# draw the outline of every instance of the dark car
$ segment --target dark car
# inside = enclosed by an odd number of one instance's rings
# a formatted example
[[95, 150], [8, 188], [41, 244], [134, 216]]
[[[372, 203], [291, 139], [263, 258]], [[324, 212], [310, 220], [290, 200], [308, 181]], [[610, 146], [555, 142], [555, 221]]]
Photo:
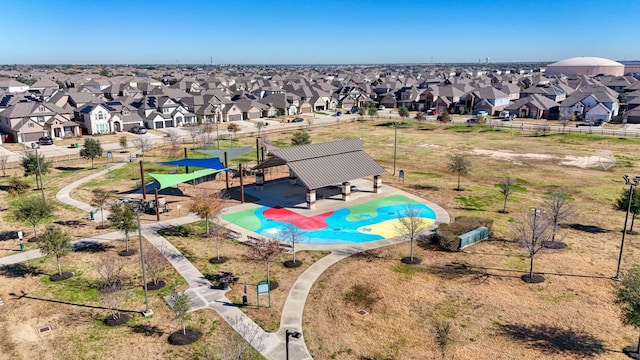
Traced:
[[303, 122], [304, 120], [304, 119], [300, 117], [297, 117], [291, 120], [292, 123], [296, 123]]
[[46, 136], [44, 137], [40, 137], [38, 141], [39, 144], [42, 145], [53, 145], [54, 143], [53, 139], [50, 137]]
[[470, 123], [477, 123], [477, 119], [475, 118], [470, 118], [465, 122]]
[[132, 133], [137, 134], [145, 134], [147, 133], [147, 129], [143, 126], [134, 126], [131, 130]]

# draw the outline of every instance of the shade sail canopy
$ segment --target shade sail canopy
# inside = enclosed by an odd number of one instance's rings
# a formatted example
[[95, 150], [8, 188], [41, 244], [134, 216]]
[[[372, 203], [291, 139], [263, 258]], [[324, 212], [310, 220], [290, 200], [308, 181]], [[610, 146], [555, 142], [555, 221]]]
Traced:
[[227, 155], [227, 159], [230, 160], [237, 158], [250, 152], [255, 149], [252, 147], [242, 147], [240, 148], [221, 149], [203, 150], [196, 150], [197, 152], [205, 154], [209, 156], [215, 157], [223, 159], [226, 151]]
[[149, 176], [153, 177], [160, 185], [159, 189], [163, 189], [177, 184], [185, 182], [205, 176], [210, 175], [223, 171], [219, 169], [215, 170], [206, 170], [198, 171], [186, 174], [149, 174]]
[[198, 167], [202, 168], [220, 170], [225, 169], [225, 166], [221, 162], [219, 157], [214, 157], [210, 158], [202, 158], [198, 159], [186, 158], [173, 161], [161, 162], [161, 164], [170, 165], [185, 166]]

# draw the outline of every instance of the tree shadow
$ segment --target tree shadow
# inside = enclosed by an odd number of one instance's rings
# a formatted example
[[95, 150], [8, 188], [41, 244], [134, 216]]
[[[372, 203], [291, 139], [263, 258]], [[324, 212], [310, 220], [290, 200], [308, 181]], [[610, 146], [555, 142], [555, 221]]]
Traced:
[[55, 169], [62, 171], [76, 171], [85, 170], [85, 168], [83, 167], [79, 167], [63, 166], [55, 167]]
[[546, 353], [571, 353], [584, 357], [593, 356], [608, 351], [604, 347], [600, 340], [589, 334], [575, 331], [571, 329], [566, 329], [545, 325], [534, 325], [504, 324], [499, 326], [499, 334], [506, 336], [512, 339], [526, 343], [527, 346], [534, 348]]
[[96, 253], [105, 252], [114, 248], [114, 246], [98, 242], [90, 241], [81, 241], [74, 244], [74, 251], [79, 252], [92, 253]]
[[12, 278], [24, 277], [28, 275], [37, 276], [46, 274], [38, 268], [34, 266], [21, 263], [13, 264], [7, 265], [0, 267], [0, 274]]
[[129, 327], [133, 333], [136, 333], [143, 334], [146, 336], [160, 336], [164, 335], [164, 331], [159, 328], [159, 327], [155, 325], [145, 324], [136, 324], [129, 326]]
[[415, 190], [431, 190], [435, 191], [440, 189], [439, 188], [435, 186], [428, 185], [412, 184], [414, 185], [410, 185], [409, 187]]
[[610, 230], [597, 226], [593, 225], [586, 225], [574, 223], [575, 224], [570, 224], [569, 227], [575, 230], [586, 232], [593, 234], [597, 234], [606, 233], [610, 231]]
[[1, 232], [0, 233], [0, 241], [15, 239], [18, 239], [18, 235], [17, 231], [3, 231]]

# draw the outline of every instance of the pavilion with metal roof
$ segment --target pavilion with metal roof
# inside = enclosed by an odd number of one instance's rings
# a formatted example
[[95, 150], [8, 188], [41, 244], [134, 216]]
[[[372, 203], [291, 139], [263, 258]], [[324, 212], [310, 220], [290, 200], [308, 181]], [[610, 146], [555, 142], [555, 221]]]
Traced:
[[378, 194], [381, 190], [381, 176], [386, 171], [364, 151], [362, 141], [358, 138], [353, 138], [323, 143], [292, 146], [288, 148], [274, 149], [269, 152], [269, 158], [252, 168], [252, 170], [263, 170], [267, 168], [284, 165], [288, 166], [292, 181], [300, 181], [307, 189], [307, 206], [310, 210], [315, 207], [316, 197], [316, 189], [337, 184], [342, 184], [342, 197], [344, 201], [348, 201], [351, 190], [349, 181], [374, 176], [373, 191]]

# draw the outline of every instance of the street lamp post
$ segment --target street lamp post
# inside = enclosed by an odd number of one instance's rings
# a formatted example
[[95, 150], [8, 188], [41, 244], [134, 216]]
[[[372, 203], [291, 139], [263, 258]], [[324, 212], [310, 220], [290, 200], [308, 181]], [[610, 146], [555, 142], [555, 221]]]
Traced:
[[636, 176], [631, 180], [628, 175], [624, 175], [623, 178], [625, 180], [625, 184], [630, 186], [629, 191], [629, 197], [627, 210], [626, 212], [622, 235], [621, 243], [616, 273], [613, 279], [616, 280], [620, 280], [620, 273], [621, 263], [623, 252], [627, 225], [629, 214], [633, 200], [633, 192], [634, 188], [639, 184], [640, 180], [640, 176]]
[[39, 147], [39, 143], [35, 142], [34, 141], [31, 145], [31, 146], [35, 151], [37, 166], [37, 173], [40, 184], [39, 186], [40, 188], [43, 201], [46, 202], [46, 201], [43, 184], [41, 170], [38, 151]]
[[286, 356], [286, 360], [289, 360], [289, 337], [294, 337], [292, 338], [298, 339], [300, 338], [302, 334], [299, 332], [295, 331], [291, 331], [287, 329], [285, 331], [285, 342]]
[[144, 259], [142, 238], [141, 229], [140, 217], [139, 213], [142, 211], [144, 204], [142, 200], [136, 204], [135, 213], [136, 211], [138, 233], [139, 241], [139, 245], [140, 257], [142, 269], [144, 290], [145, 304], [145, 309], [142, 313], [145, 317], [153, 315], [153, 311], [151, 309], [149, 304], [147, 283], [145, 266]]

